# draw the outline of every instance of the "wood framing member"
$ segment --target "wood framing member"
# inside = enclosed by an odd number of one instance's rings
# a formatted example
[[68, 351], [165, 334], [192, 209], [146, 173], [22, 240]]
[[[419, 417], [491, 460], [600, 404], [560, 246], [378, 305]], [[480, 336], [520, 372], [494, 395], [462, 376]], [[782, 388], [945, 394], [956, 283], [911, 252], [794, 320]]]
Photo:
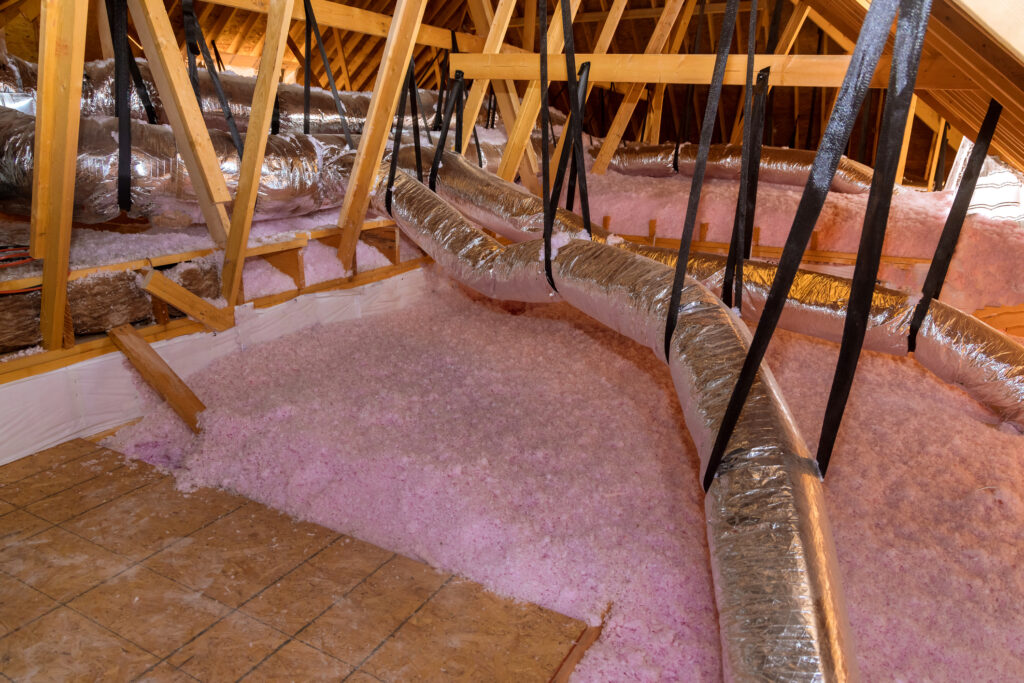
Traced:
[[178, 49], [178, 45], [162, 0], [128, 0], [128, 4], [168, 119], [174, 134], [177, 148], [182, 157], [212, 238], [216, 244], [224, 245], [229, 228], [229, 220], [224, 206], [231, 198], [204, 120]]
[[408, 66], [415, 44], [411, 37], [418, 34], [427, 0], [398, 0], [385, 44], [362, 134], [339, 218], [339, 227], [343, 230], [338, 252], [339, 257], [346, 268], [355, 273], [355, 250], [369, 202], [369, 195], [376, 180], [391, 127], [401, 89], [405, 85]]
[[[328, 27], [380, 37], [387, 37], [392, 23], [392, 16], [378, 12], [366, 10], [326, 0], [313, 0], [313, 8], [320, 28]], [[449, 50], [451, 44], [451, 32], [446, 28], [422, 24], [408, 38], [414, 38], [410, 42]], [[205, 0], [219, 5], [256, 12], [267, 13], [271, 0]], [[456, 35], [461, 49], [476, 52], [482, 51], [485, 39], [476, 35], [457, 31]], [[292, 13], [292, 19], [304, 22], [305, 15], [302, 3], [297, 3]], [[521, 48], [505, 43], [501, 47], [502, 52], [519, 53], [526, 52]]]
[[215, 331], [224, 331], [234, 326], [234, 314], [233, 307], [230, 303], [225, 309], [219, 309], [165, 276], [156, 270], [149, 270], [145, 275], [142, 282], [142, 288], [151, 295], [180, 310], [190, 317]]
[[913, 125], [915, 118], [915, 112], [918, 99], [916, 95], [912, 96], [904, 131], [896, 175], [896, 181], [900, 183], [904, 182], [905, 169], [909, 150]]
[[[593, 48], [593, 53], [602, 54], [607, 53], [626, 6], [627, 0], [614, 0]], [[558, 142], [552, 155], [552, 159], [560, 159], [569, 130], [568, 120], [560, 135]], [[589, 79], [586, 93], [584, 97], [584, 106], [595, 85], [594, 79]]]
[[[491, 81], [485, 77], [474, 80], [465, 105], [464, 115], [461, 153], [465, 154], [472, 136], [473, 129], [475, 125]], [[483, 50], [484, 54], [496, 54], [504, 40], [508, 24], [516, 4], [515, 0], [500, 0], [494, 12]], [[477, 0], [482, 3], [490, 0]]]
[[[658, 19], [662, 11], [662, 7], [650, 7], [631, 9], [626, 11], [622, 18], [629, 21]], [[594, 11], [580, 12], [575, 20], [576, 24], [589, 23], [596, 23], [606, 19], [610, 12], [610, 11]], [[705, 15], [724, 14], [726, 2], [708, 3], [705, 10]], [[739, 2], [739, 12], [749, 12], [750, 1]], [[519, 28], [524, 26], [524, 19], [514, 19], [509, 26], [513, 28]]]
[[[591, 61], [591, 78], [598, 82], [608, 81], [628, 83], [706, 84], [712, 72], [716, 56], [712, 54], [688, 55], [648, 54], [637, 55], [615, 54], [577, 54], [577, 62]], [[771, 66], [769, 85], [799, 87], [839, 87], [852, 59], [849, 55], [755, 55], [754, 71]], [[488, 77], [521, 80], [532, 78], [539, 68], [539, 56], [527, 54], [509, 54], [487, 55], [465, 53], [450, 56], [451, 71], [462, 70], [467, 78]], [[917, 81], [918, 88], [940, 90], [972, 90], [978, 86], [961, 74], [948, 68], [948, 61], [942, 58], [923, 59]], [[724, 85], [744, 85], [745, 79], [746, 55], [733, 55], [728, 58]], [[883, 55], [871, 85], [874, 89], [887, 87], [891, 58]], [[566, 81], [565, 64], [559, 60], [549, 60], [549, 78], [553, 81]]]
[[35, 131], [30, 253], [36, 258], [43, 257], [43, 273], [40, 323], [43, 346], [48, 350], [71, 346], [65, 332], [65, 318], [67, 314], [67, 285], [77, 157], [81, 94], [87, 23], [88, 4], [77, 0], [51, 0], [43, 4], [40, 26], [38, 98]]
[[[541, 107], [541, 87], [547, 88], [548, 84], [542, 84], [536, 79], [539, 75], [539, 55], [516, 55], [531, 57], [533, 68], [520, 71], [519, 76], [511, 76], [495, 72], [489, 69], [472, 76], [463, 69], [467, 78], [481, 77], [489, 73], [491, 78], [500, 78], [530, 81], [522, 101], [519, 113], [510, 130], [498, 172], [499, 177], [509, 181], [513, 180], [531, 136]], [[553, 22], [547, 32], [547, 48], [549, 54], [559, 54], [565, 45], [561, 19], [561, 1], [555, 6]], [[562, 78], [553, 80], [565, 80], [565, 61], [557, 59], [549, 59], [549, 70], [553, 67], [560, 67]], [[574, 17], [582, 0], [560, 0], [570, 2], [570, 15]], [[497, 58], [503, 55], [473, 55], [473, 57]], [[579, 57], [577, 64], [587, 60]], [[453, 66], [452, 73], [458, 68]], [[450, 59], [459, 55], [451, 55]]]
[[200, 432], [198, 417], [205, 409], [205, 405], [163, 359], [131, 325], [125, 324], [111, 329], [108, 334], [113, 343], [127, 358], [145, 381], [162, 397], [190, 428], [195, 434]]
[[[596, 174], [603, 174], [607, 169], [613, 155], [618, 146], [635, 110], [640, 94], [645, 88], [645, 82], [633, 82], [625, 96], [614, 117], [612, 123], [593, 165], [592, 172]], [[645, 48], [645, 55], [658, 55], [663, 51], [678, 16], [684, 5], [684, 0], [666, 0], [666, 4]], [[681, 21], [687, 26], [698, 0], [685, 0], [685, 11]], [[593, 75], [593, 63], [590, 68]], [[580, 58], [581, 62], [587, 60]]]
[[271, 124], [284, 50], [291, 22], [290, 18], [295, 0], [279, 0], [273, 4], [267, 17], [267, 31], [252, 101], [248, 130], [245, 139], [229, 233], [227, 239], [222, 276], [222, 293], [230, 306], [237, 303], [249, 234], [259, 189], [265, 150]]

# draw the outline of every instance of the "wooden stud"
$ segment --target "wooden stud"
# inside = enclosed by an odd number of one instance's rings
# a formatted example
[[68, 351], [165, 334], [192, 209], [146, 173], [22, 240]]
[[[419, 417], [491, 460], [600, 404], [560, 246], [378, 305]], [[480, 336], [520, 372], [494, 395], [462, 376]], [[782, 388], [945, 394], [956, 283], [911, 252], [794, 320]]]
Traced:
[[939, 116], [937, 130], [933, 131], [932, 141], [930, 147], [928, 160], [926, 166], [926, 186], [929, 191], [935, 190], [935, 175], [937, 170], [938, 162], [943, 142], [943, 129], [945, 126], [945, 119]]
[[281, 0], [273, 4], [268, 15], [267, 33], [254, 91], [248, 128], [244, 144], [242, 159], [238, 174], [237, 192], [232, 212], [230, 231], [227, 239], [222, 277], [222, 293], [230, 306], [237, 302], [250, 230], [258, 193], [266, 145], [273, 114], [273, 107], [278, 88], [279, 76], [290, 23], [290, 18], [295, 0]]
[[657, 219], [650, 219], [648, 223], [648, 235], [651, 245], [655, 244], [656, 239], [657, 227]]
[[229, 228], [229, 220], [224, 206], [231, 198], [204, 120], [187, 75], [167, 13], [161, 0], [128, 0], [128, 5], [148, 59], [150, 68], [174, 135], [178, 151], [182, 157], [212, 238], [216, 244], [224, 244]]
[[143, 277], [142, 288], [153, 296], [178, 309], [195, 320], [202, 323], [214, 331], [224, 331], [234, 326], [234, 313], [231, 305], [224, 309], [219, 309], [168, 278], [156, 270], [151, 270]]
[[917, 99], [917, 95], [912, 96], [905, 127], [896, 175], [897, 182], [903, 183], [905, 179], [905, 172], [915, 114]]
[[43, 346], [47, 349], [66, 347], [65, 318], [67, 307], [67, 284], [77, 156], [82, 80], [86, 36], [88, 4], [75, 0], [50, 0], [43, 4], [40, 25], [39, 82], [35, 130], [30, 252], [33, 257], [43, 259], [40, 326]]
[[131, 325], [125, 324], [111, 329], [108, 333], [111, 340], [127, 358], [146, 382], [162, 397], [190, 428], [195, 434], [200, 432], [198, 417], [205, 410], [205, 406], [200, 400], [162, 358]]
[[418, 33], [427, 0], [398, 0], [384, 50], [355, 160], [339, 217], [339, 225], [343, 231], [338, 253], [344, 267], [355, 273], [355, 253], [357, 241], [369, 203], [369, 195], [376, 180], [393, 119], [401, 89], [405, 83], [409, 61], [415, 44], [410, 38]]
[[523, 32], [523, 43], [522, 47], [529, 52], [534, 52], [536, 48], [537, 10], [537, 0], [525, 0], [524, 7], [524, 15], [522, 20]]
[[[474, 80], [465, 104], [464, 113], [461, 154], [465, 154], [472, 136], [473, 129], [476, 124], [480, 111], [490, 85], [490, 80], [486, 78], [479, 78]], [[494, 54], [498, 52], [506, 34], [508, 24], [516, 4], [516, 0], [499, 0], [490, 23], [490, 27], [483, 50], [484, 54]], [[470, 7], [479, 4], [471, 2]], [[488, 5], [490, 0], [484, 0]]]
[[106, 4], [105, 0], [91, 0], [90, 13], [91, 21], [96, 27], [101, 49], [101, 53], [104, 59], [110, 59], [114, 58], [114, 53], [108, 16], [106, 10]]

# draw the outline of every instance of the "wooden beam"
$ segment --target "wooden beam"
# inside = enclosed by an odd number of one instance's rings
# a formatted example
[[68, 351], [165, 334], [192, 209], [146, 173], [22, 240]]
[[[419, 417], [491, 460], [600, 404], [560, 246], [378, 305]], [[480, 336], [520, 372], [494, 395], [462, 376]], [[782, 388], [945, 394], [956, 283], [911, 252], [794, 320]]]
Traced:
[[[593, 52], [599, 54], [607, 53], [626, 6], [626, 0], [614, 0], [607, 17], [596, 40]], [[568, 120], [563, 128], [556, 146], [551, 158], [556, 160], [560, 158], [569, 132]], [[584, 106], [596, 84], [593, 79], [589, 79], [587, 90], [584, 99]]]
[[[530, 140], [541, 106], [541, 88], [547, 88], [548, 84], [533, 80], [539, 73], [539, 57], [535, 55], [524, 55], [537, 58], [532, 61], [534, 69], [522, 71], [520, 77], [511, 77], [515, 80], [530, 80], [523, 98], [518, 116], [510, 129], [498, 172], [499, 177], [509, 181], [513, 180]], [[565, 45], [561, 19], [561, 2], [555, 6], [554, 17], [559, 18], [549, 26], [547, 37], [547, 47], [549, 54], [559, 54]], [[581, 0], [560, 0], [570, 2], [570, 16], [574, 17], [580, 5]], [[565, 81], [565, 60], [549, 59], [549, 68], [559, 64]], [[491, 78], [511, 78], [508, 76], [492, 73]], [[497, 58], [502, 55], [477, 55], [484, 58]], [[482, 74], [472, 76], [466, 71], [466, 78], [476, 78]], [[577, 64], [587, 60], [578, 58]]]
[[[648, 101], [646, 126], [647, 134], [645, 140], [651, 144], [657, 144], [660, 139], [662, 113], [667, 84], [655, 84], [652, 98]], [[671, 38], [663, 51], [668, 54], [674, 54], [679, 53], [688, 30], [692, 15], [692, 10], [688, 14], [685, 10], [676, 25]]]
[[233, 308], [230, 304], [224, 309], [219, 309], [168, 278], [156, 270], [149, 270], [145, 275], [142, 282], [142, 288], [153, 296], [178, 309], [190, 317], [215, 331], [224, 331], [231, 328], [234, 324], [234, 315]]
[[189, 427], [195, 434], [200, 432], [198, 417], [206, 408], [202, 402], [164, 360], [130, 324], [116, 326], [107, 333], [116, 347], [124, 354], [146, 383], [160, 395]]
[[237, 192], [232, 212], [230, 231], [227, 239], [222, 276], [222, 293], [230, 306], [237, 303], [248, 240], [258, 193], [267, 140], [272, 121], [274, 101], [277, 95], [280, 71], [290, 25], [290, 16], [296, 0], [279, 0], [270, 9], [267, 19], [267, 32], [254, 91], [248, 128], [238, 175]]
[[[490, 79], [484, 78], [479, 78], [474, 80], [465, 104], [463, 126], [461, 154], [465, 154], [472, 136], [473, 129], [476, 124], [479, 113], [490, 86]], [[499, 0], [490, 23], [490, 29], [486, 38], [483, 53], [488, 54], [496, 54], [504, 40], [508, 24], [516, 4], [516, 0]], [[474, 3], [470, 2], [471, 12]], [[490, 0], [483, 0], [489, 4]]]
[[[652, 7], [627, 10], [622, 18], [629, 21], [657, 20], [662, 11], [662, 7]], [[605, 20], [610, 15], [610, 11], [595, 11], [579, 12], [575, 23], [598, 23]], [[724, 14], [727, 3], [722, 2], [718, 3], [709, 3], [705, 9], [705, 15]], [[750, 10], [750, 1], [739, 2], [739, 12], [744, 13]], [[518, 18], [511, 22], [510, 27], [519, 28], [524, 26], [524, 19]]]
[[896, 175], [897, 182], [902, 183], [904, 182], [905, 171], [915, 116], [915, 111], [918, 97], [912, 96], [903, 136], [899, 160]]
[[355, 273], [355, 250], [369, 202], [369, 195], [375, 183], [394, 116], [400, 91], [405, 82], [410, 58], [415, 44], [410, 38], [419, 32], [427, 0], [398, 0], [388, 34], [369, 107], [339, 218], [339, 226], [343, 231], [338, 253], [344, 267]]
[[[628, 83], [707, 84], [713, 69], [716, 56], [712, 54], [686, 55], [649, 54], [637, 55], [615, 54], [577, 54], [577, 62], [591, 61], [591, 78], [599, 82], [608, 81]], [[771, 66], [770, 84], [776, 86], [801, 87], [839, 87], [852, 59], [849, 55], [755, 55], [755, 71]], [[538, 55], [518, 54], [479, 55], [466, 53], [450, 56], [451, 71], [462, 70], [468, 79], [485, 76], [522, 80], [532, 78], [539, 68]], [[922, 58], [917, 83], [920, 89], [973, 90], [978, 86], [958, 72], [950, 70], [946, 58]], [[746, 55], [733, 55], [728, 58], [724, 85], [744, 85], [745, 79]], [[882, 56], [870, 87], [887, 88], [891, 57]], [[565, 63], [552, 59], [549, 63], [549, 78], [553, 81], [566, 81]]]
[[[640, 94], [645, 88], [644, 82], [633, 82], [625, 96], [614, 117], [610, 128], [592, 167], [592, 173], [602, 174], [606, 171], [636, 108]], [[678, 16], [684, 5], [684, 0], [666, 0], [666, 4], [645, 48], [645, 55], [659, 55], [663, 50]], [[685, 0], [685, 12], [681, 22], [688, 24], [697, 3], [696, 0]], [[590, 71], [593, 75], [593, 63]], [[581, 57], [580, 61], [587, 61]], [[594, 75], [601, 80], [605, 80]]]
[[537, 10], [538, 6], [537, 0], [525, 0], [524, 7], [524, 15], [520, 23], [523, 29], [523, 48], [530, 52], [534, 52], [536, 49]]
[[224, 244], [229, 227], [229, 222], [224, 204], [231, 200], [212, 142], [181, 57], [168, 16], [160, 0], [128, 0], [128, 5], [168, 119], [174, 133], [177, 149], [183, 159], [211, 236], [216, 244]]
[[91, 0], [90, 14], [91, 20], [95, 25], [101, 48], [101, 53], [104, 59], [110, 59], [114, 58], [114, 53], [108, 17], [106, 10], [106, 4], [105, 0]]
[[30, 252], [36, 258], [43, 258], [40, 327], [44, 349], [57, 349], [71, 345], [74, 340], [64, 333], [67, 311], [67, 284], [77, 158], [82, 82], [86, 38], [88, 4], [75, 0], [51, 0], [44, 4], [40, 22], [38, 97], [35, 130]]
[[[370, 11], [326, 0], [312, 0], [314, 12], [318, 23], [321, 28], [327, 27], [381, 37], [388, 37], [393, 17], [385, 13]], [[412, 42], [449, 50], [451, 44], [451, 32], [446, 27], [421, 24], [415, 33], [411, 34], [414, 38]], [[267, 13], [271, 0], [206, 0], [217, 4], [254, 12]], [[461, 49], [480, 53], [483, 47], [484, 38], [468, 33], [456, 31], [456, 35]], [[293, 20], [304, 21], [304, 9], [301, 3], [295, 6], [292, 15]], [[502, 52], [519, 53], [526, 52], [521, 48], [508, 44], [502, 44]]]

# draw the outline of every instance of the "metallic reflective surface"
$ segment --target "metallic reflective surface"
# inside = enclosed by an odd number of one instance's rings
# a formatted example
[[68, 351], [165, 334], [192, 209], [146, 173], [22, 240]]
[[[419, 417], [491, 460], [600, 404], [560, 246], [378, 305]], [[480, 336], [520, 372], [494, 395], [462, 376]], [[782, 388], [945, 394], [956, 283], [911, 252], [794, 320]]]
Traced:
[[[37, 65], [11, 55], [0, 54], [0, 106], [11, 106], [27, 113], [34, 113], [37, 84]], [[115, 116], [114, 64], [112, 59], [85, 63], [81, 112], [83, 117]], [[246, 130], [255, 86], [255, 78], [220, 71], [219, 76], [233, 116], [241, 133]], [[314, 86], [311, 90], [310, 129], [311, 134], [339, 134], [343, 132], [333, 93]], [[303, 129], [303, 86], [299, 84], [279, 84], [280, 133], [301, 133]], [[202, 111], [208, 127], [227, 131], [227, 126], [215, 88], [207, 70], [200, 67], [199, 77]], [[361, 132], [371, 97], [371, 92], [339, 92], [346, 115], [346, 122], [352, 134]], [[160, 95], [153, 81], [147, 61], [140, 58], [137, 63], [158, 116], [158, 123], [167, 123]], [[133, 86], [129, 91], [132, 118], [146, 121], [146, 113], [136, 90]], [[420, 94], [425, 112], [419, 112], [428, 118], [433, 117], [437, 94], [421, 89]], [[411, 113], [408, 108], [404, 125], [407, 130], [411, 125]]]
[[[761, 371], [730, 444], [722, 467], [707, 496], [708, 531], [722, 639], [725, 674], [730, 679], [844, 680], [855, 676], [832, 545], [816, 464], [810, 457], [769, 370]], [[394, 186], [393, 215], [399, 227], [456, 279], [494, 297], [530, 301], [555, 300], [543, 273], [541, 240], [536, 239], [505, 247], [479, 230], [452, 206], [406, 174], [399, 173]], [[605, 324], [662, 354], [662, 338], [673, 276], [670, 266], [596, 241], [574, 239], [559, 249], [552, 263], [557, 296]], [[699, 282], [688, 280], [683, 290], [678, 327], [667, 360], [703, 469], [750, 338], [745, 325]], [[537, 205], [510, 193], [495, 211], [500, 221], [524, 227], [533, 223]], [[491, 187], [477, 187], [477, 214], [484, 212]], [[384, 210], [385, 173], [372, 200], [376, 210]], [[441, 174], [446, 187], [463, 186]], [[459, 164], [445, 155], [445, 166], [452, 168]]]
[[[675, 144], [641, 145], [621, 145], [615, 152], [609, 168], [627, 175], [666, 176], [675, 173], [673, 166]], [[761, 153], [760, 181], [801, 187], [805, 185], [816, 151], [764, 146]], [[718, 144], [712, 146], [708, 157], [707, 176], [713, 178], [738, 180], [740, 175], [742, 146], [738, 145]], [[863, 193], [869, 190], [873, 172], [871, 168], [843, 156], [832, 184], [832, 190], [845, 193]], [[678, 161], [679, 173], [692, 175], [697, 153], [697, 145], [683, 142], [679, 146]]]
[[[1024, 345], [970, 315], [935, 300], [930, 304], [914, 358], [944, 381], [962, 386], [973, 398], [993, 411], [1002, 419], [1024, 432]], [[514, 190], [512, 185], [483, 172], [456, 155], [446, 153], [438, 182], [438, 192], [468, 217], [515, 242], [538, 237], [543, 229], [542, 206], [539, 197]], [[799, 269], [779, 322], [780, 327], [835, 342], [840, 342], [852, 282], [846, 278]], [[865, 341], [865, 349], [901, 356], [906, 355], [910, 321], [916, 301], [901, 291], [876, 286]], [[757, 321], [776, 273], [775, 264], [751, 259], [744, 264], [743, 318]], [[726, 268], [726, 257], [699, 253], [690, 255], [687, 272], [714, 292], [720, 292]], [[674, 268], [677, 251], [622, 240], [594, 226], [594, 240], [605, 241]], [[558, 209], [554, 231], [582, 238], [582, 221], [578, 215]]]
[[[256, 219], [287, 217], [341, 206], [355, 152], [347, 147], [344, 135], [318, 135], [285, 134], [268, 137], [255, 215]], [[147, 217], [153, 225], [173, 227], [186, 225], [203, 221], [194, 191], [169, 126], [132, 121], [132, 217]], [[81, 120], [75, 187], [74, 220], [92, 224], [117, 218], [117, 119], [100, 117]], [[15, 111], [0, 109], [0, 210], [7, 213], [29, 215], [31, 203], [35, 118]], [[230, 192], [237, 190], [239, 158], [228, 133], [211, 130], [211, 139]]]

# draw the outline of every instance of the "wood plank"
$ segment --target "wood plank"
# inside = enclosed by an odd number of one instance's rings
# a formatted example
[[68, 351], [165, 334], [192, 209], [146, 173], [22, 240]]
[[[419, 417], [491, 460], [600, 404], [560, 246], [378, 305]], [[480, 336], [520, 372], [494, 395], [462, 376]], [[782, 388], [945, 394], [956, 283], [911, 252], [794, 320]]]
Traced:
[[574, 670], [589, 649], [599, 638], [603, 630], [604, 622], [596, 626], [586, 626], [583, 630], [551, 679], [549, 683], [568, 683]]
[[[476, 78], [489, 73], [492, 79], [502, 78], [516, 80], [530, 80], [529, 84], [522, 100], [520, 110], [514, 123], [510, 129], [506, 126], [509, 132], [498, 173], [501, 178], [509, 181], [513, 180], [530, 140], [541, 106], [541, 83], [535, 79], [539, 74], [539, 55], [524, 55], [536, 58], [532, 60], [533, 69], [521, 70], [519, 77], [500, 74], [489, 68], [475, 75], [471, 75], [463, 69], [467, 78]], [[555, 6], [554, 15], [555, 19], [549, 27], [547, 37], [547, 50], [551, 55], [560, 53], [564, 47], [564, 39], [561, 19], [561, 3]], [[548, 58], [549, 69], [560, 66], [563, 77], [559, 80], [565, 80], [565, 60]], [[570, 2], [570, 15], [574, 17], [579, 8], [581, 0], [560, 0]], [[486, 59], [495, 59], [503, 55], [472, 55]], [[588, 60], [577, 55], [577, 64]], [[460, 67], [452, 67], [452, 73]], [[461, 55], [451, 55], [450, 59]]]
[[128, 0], [128, 5], [151, 69], [152, 75], [174, 134], [177, 148], [183, 159], [212, 239], [219, 245], [224, 245], [230, 225], [224, 204], [230, 202], [231, 198], [205, 123], [178, 49], [176, 38], [161, 0]]
[[227, 239], [222, 277], [222, 294], [230, 306], [237, 302], [251, 225], [258, 194], [266, 146], [273, 115], [274, 102], [277, 95], [280, 72], [295, 0], [280, 0], [271, 6], [267, 19], [267, 32], [255, 86], [241, 163], [238, 174], [237, 192], [232, 211], [230, 230]]
[[896, 175], [897, 182], [904, 183], [905, 170], [909, 151], [917, 101], [918, 99], [916, 95], [912, 95], [910, 106], [904, 130]]
[[142, 283], [142, 288], [153, 296], [178, 309], [195, 320], [202, 323], [214, 331], [224, 331], [234, 326], [234, 314], [233, 307], [229, 306], [223, 309], [219, 309], [165, 276], [160, 271], [150, 270], [144, 276]]
[[[626, 83], [708, 84], [717, 55], [625, 54], [590, 54], [577, 54], [577, 62], [591, 61], [591, 77], [598, 82], [612, 81]], [[796, 87], [839, 87], [852, 59], [849, 55], [763, 55], [755, 55], [754, 71], [771, 66], [770, 85]], [[527, 80], [540, 68], [538, 55], [516, 54], [487, 55], [463, 53], [450, 57], [451, 71], [462, 70], [467, 78], [485, 77]], [[917, 82], [920, 89], [973, 90], [978, 86], [959, 73], [949, 69], [947, 60], [940, 58], [922, 59]], [[743, 85], [745, 81], [746, 55], [733, 55], [728, 57], [724, 85]], [[885, 56], [880, 59], [871, 88], [886, 88], [891, 57]], [[548, 77], [553, 81], [566, 81], [565, 64], [559, 60], [550, 60]]]
[[66, 346], [65, 323], [67, 312], [67, 283], [77, 157], [82, 81], [86, 36], [88, 4], [75, 0], [52, 0], [44, 4], [40, 22], [39, 82], [35, 130], [30, 252], [36, 258], [43, 258], [42, 297], [40, 324], [44, 349], [57, 349]]
[[127, 358], [145, 381], [162, 397], [190, 428], [195, 433], [200, 433], [199, 416], [206, 408], [202, 402], [164, 360], [131, 325], [124, 324], [107, 331], [110, 338], [117, 347]]
[[418, 33], [427, 0], [398, 0], [384, 50], [355, 160], [339, 217], [339, 225], [342, 229], [342, 238], [338, 253], [344, 267], [355, 273], [356, 246], [369, 203], [369, 196], [377, 177], [401, 90], [405, 82], [409, 62], [415, 44], [410, 38]]
[[114, 58], [114, 53], [108, 17], [106, 10], [106, 4], [105, 0], [91, 0], [90, 13], [91, 21], [96, 27], [101, 49], [101, 53], [104, 59], [110, 59]]
[[[592, 173], [601, 175], [606, 171], [636, 108], [640, 94], [645, 88], [645, 82], [634, 82], [624, 97], [614, 117], [610, 128], [592, 167]], [[666, 0], [666, 4], [645, 48], [645, 55], [658, 55], [663, 52], [673, 26], [684, 5], [684, 0]], [[681, 21], [688, 25], [697, 4], [696, 0], [686, 0], [686, 9]], [[594, 78], [605, 79], [593, 74], [593, 63], [590, 71]], [[581, 57], [580, 61], [587, 61]]]
[[[484, 78], [479, 78], [474, 80], [465, 103], [461, 153], [465, 154], [467, 149], [483, 103], [490, 85], [490, 79]], [[516, 4], [516, 0], [499, 0], [490, 23], [490, 29], [485, 40], [483, 54], [493, 54], [497, 53], [506, 35], [508, 23]], [[470, 6], [474, 5], [474, 0], [469, 0]], [[480, 0], [487, 3], [491, 0]]]

